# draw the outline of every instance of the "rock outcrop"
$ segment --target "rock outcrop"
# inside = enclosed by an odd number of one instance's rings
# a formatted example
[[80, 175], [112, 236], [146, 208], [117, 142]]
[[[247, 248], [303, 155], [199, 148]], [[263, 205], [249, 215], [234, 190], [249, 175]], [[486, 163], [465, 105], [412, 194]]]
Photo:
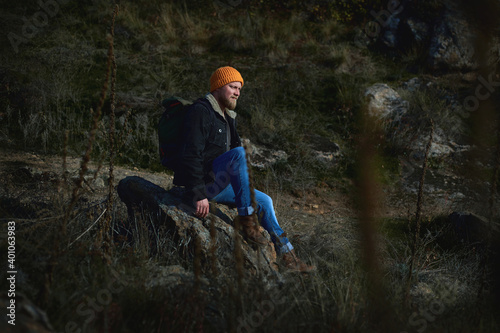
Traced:
[[127, 206], [130, 219], [134, 219], [137, 214], [147, 213], [154, 222], [150, 228], [150, 234], [159, 235], [162, 229], [172, 238], [177, 245], [179, 255], [187, 256], [196, 262], [204, 275], [219, 274], [233, 274], [238, 267], [238, 263], [241, 263], [245, 275], [252, 276], [257, 276], [270, 280], [279, 279], [275, 250], [268, 233], [261, 227], [261, 231], [269, 242], [266, 246], [255, 247], [247, 242], [233, 227], [232, 222], [236, 215], [236, 209], [224, 205], [211, 203], [210, 214], [203, 220], [192, 215], [192, 209], [181, 201], [181, 189], [173, 188], [168, 191], [142, 178], [135, 176], [123, 178], [119, 183], [117, 189], [120, 198]]
[[[478, 29], [470, 20], [459, 5], [452, 1], [447, 1], [441, 5], [435, 4], [436, 8], [422, 8], [419, 2], [401, 1], [402, 9], [389, 16], [384, 23], [383, 29], [377, 37], [377, 43], [391, 52], [398, 52], [404, 50], [410, 50], [417, 45], [420, 49], [424, 48], [427, 55], [427, 62], [430, 68], [437, 70], [456, 71], [469, 71], [478, 69], [478, 63], [475, 56], [474, 43], [478, 35]], [[492, 64], [498, 60], [500, 55], [498, 39], [491, 49]]]

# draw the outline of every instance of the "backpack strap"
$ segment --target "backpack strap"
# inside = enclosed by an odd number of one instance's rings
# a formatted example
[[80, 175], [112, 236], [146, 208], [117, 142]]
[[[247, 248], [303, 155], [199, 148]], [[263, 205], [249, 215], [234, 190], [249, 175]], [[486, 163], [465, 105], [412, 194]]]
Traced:
[[215, 137], [216, 133], [215, 132], [215, 116], [216, 118], [215, 112], [212, 107], [210, 102], [209, 102], [207, 98], [203, 97], [202, 97], [198, 99], [192, 104], [198, 103], [202, 104], [209, 112], [211, 126], [210, 129], [209, 139]]

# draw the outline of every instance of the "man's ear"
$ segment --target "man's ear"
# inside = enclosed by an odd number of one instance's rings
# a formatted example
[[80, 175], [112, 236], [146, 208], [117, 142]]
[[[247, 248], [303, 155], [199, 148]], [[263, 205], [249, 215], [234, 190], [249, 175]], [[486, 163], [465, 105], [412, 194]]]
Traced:
[[212, 92], [212, 95], [216, 98], [214, 99], [218, 100], [220, 96], [220, 88], [218, 88]]

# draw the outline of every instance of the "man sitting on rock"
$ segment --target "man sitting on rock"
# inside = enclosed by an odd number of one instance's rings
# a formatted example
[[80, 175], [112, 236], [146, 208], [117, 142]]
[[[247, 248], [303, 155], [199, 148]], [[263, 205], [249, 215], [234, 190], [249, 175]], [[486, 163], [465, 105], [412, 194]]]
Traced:
[[262, 216], [261, 221], [263, 228], [269, 232], [278, 253], [282, 255], [287, 269], [302, 272], [308, 272], [314, 269], [297, 258], [292, 246], [277, 220], [271, 198], [265, 193], [255, 190], [255, 200], [257, 204], [257, 212], [254, 212], [251, 202], [251, 194], [245, 150], [241, 145], [241, 141], [235, 127], [235, 109], [244, 81], [239, 72], [233, 68], [228, 66], [217, 69], [210, 78], [210, 92], [205, 97], [198, 100], [190, 106], [186, 113], [182, 131], [182, 141], [179, 160], [175, 169], [174, 180], [175, 185], [183, 186], [187, 189], [185, 199], [195, 210], [195, 216], [205, 218], [209, 212], [209, 200], [219, 203], [233, 205], [237, 207], [242, 232], [247, 240], [259, 244], [267, 244], [266, 240], [260, 232], [256, 223], [255, 213]]

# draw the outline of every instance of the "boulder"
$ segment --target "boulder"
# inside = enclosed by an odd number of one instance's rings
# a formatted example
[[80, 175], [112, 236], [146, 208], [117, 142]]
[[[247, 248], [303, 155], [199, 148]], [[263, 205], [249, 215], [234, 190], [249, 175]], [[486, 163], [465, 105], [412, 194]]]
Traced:
[[[235, 209], [225, 205], [210, 203], [210, 213], [204, 220], [193, 216], [191, 207], [181, 201], [182, 189], [174, 187], [168, 191], [140, 177], [130, 176], [120, 180], [117, 189], [120, 199], [127, 205], [129, 219], [135, 219], [138, 214], [149, 214], [154, 222], [150, 228], [150, 234], [157, 235], [169, 235], [177, 245], [179, 255], [189, 257], [199, 264], [202, 274], [206, 275], [221, 274], [234, 274], [239, 263], [243, 264], [244, 274], [250, 276], [258, 276], [268, 280], [280, 279], [274, 246], [268, 233], [261, 227], [261, 231], [268, 241], [267, 245], [258, 247], [248, 242], [233, 228], [232, 221], [237, 214]], [[160, 230], [167, 231], [161, 234]], [[155, 245], [153, 241], [153, 249]]]
[[247, 149], [250, 157], [250, 162], [253, 167], [260, 169], [264, 169], [274, 164], [279, 161], [285, 161], [289, 158], [285, 151], [279, 150], [274, 150], [261, 146], [256, 145], [252, 143], [249, 139], [243, 138], [242, 142]]
[[365, 90], [364, 96], [368, 103], [368, 111], [369, 115], [378, 119], [383, 120], [391, 119], [397, 121], [408, 111], [409, 105], [407, 101], [403, 100], [397, 92], [386, 84], [384, 83], [376, 83]]

